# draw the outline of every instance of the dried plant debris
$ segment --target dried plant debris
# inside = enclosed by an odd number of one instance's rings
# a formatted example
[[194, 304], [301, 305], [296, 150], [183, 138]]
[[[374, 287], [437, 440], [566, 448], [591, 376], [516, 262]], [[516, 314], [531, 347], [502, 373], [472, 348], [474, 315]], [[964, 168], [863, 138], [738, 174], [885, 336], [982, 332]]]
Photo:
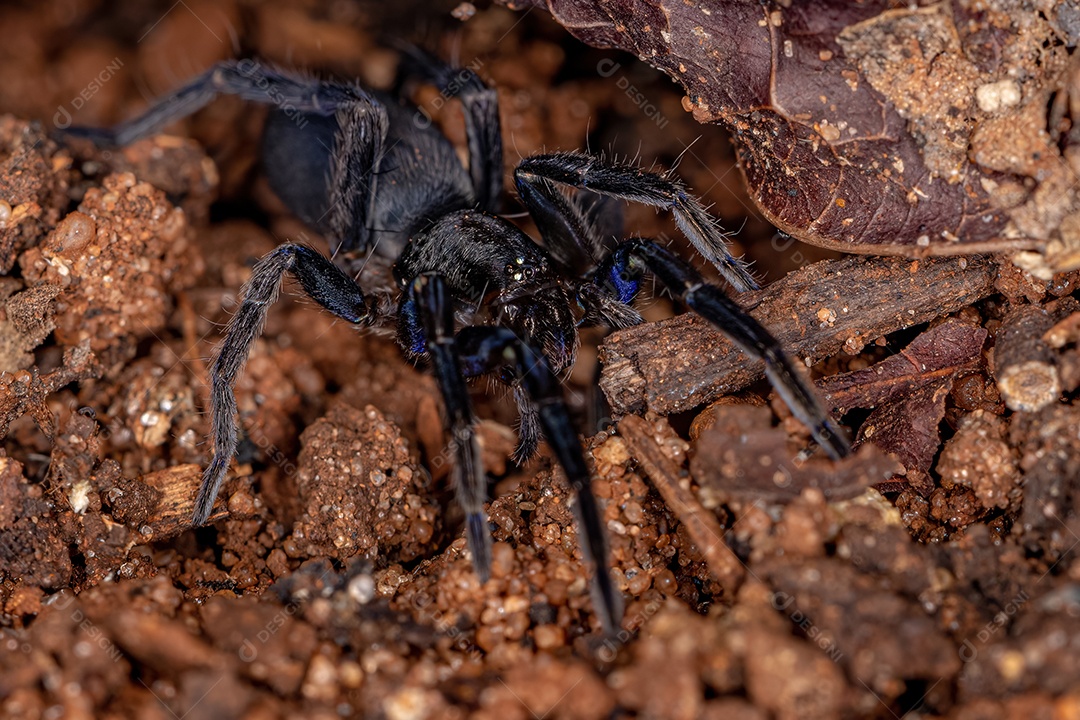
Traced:
[[[793, 356], [812, 364], [841, 351], [856, 356], [867, 344], [893, 332], [957, 312], [994, 292], [995, 265], [987, 257], [976, 257], [914, 261], [895, 258], [848, 258], [809, 265], [762, 289], [738, 298]], [[745, 387], [764, 376], [761, 362], [751, 362], [716, 329], [694, 314], [686, 314], [666, 321], [641, 325], [612, 334], [600, 349], [604, 366], [600, 384], [616, 414], [649, 410], [664, 415], [685, 411]]]
[[54, 417], [46, 404], [48, 396], [63, 387], [77, 381], [100, 377], [101, 370], [89, 348], [89, 344], [85, 342], [64, 352], [62, 366], [44, 375], [36, 366], [29, 369], [3, 373], [0, 377], [0, 435], [6, 434], [11, 423], [29, 412], [41, 430], [51, 437], [54, 430]]
[[717, 507], [735, 498], [766, 501], [771, 503], [789, 502], [808, 489], [817, 489], [833, 502], [862, 495], [868, 487], [887, 480], [904, 470], [897, 461], [888, 457], [874, 445], [869, 445], [851, 457], [836, 463], [819, 458], [800, 459], [798, 446], [788, 441], [786, 429], [771, 426], [770, 408], [747, 405], [725, 405], [714, 409], [710, 427], [702, 432], [690, 465], [692, 475], [699, 484], [701, 501], [707, 507]]
[[1037, 411], [1058, 400], [1063, 389], [1058, 368], [1054, 360], [1054, 353], [1043, 338], [1054, 323], [1052, 316], [1039, 306], [1022, 305], [1015, 308], [1003, 318], [995, 349], [994, 375], [1005, 404], [1013, 411]]
[[946, 399], [952, 392], [955, 381], [965, 371], [974, 370], [982, 357], [982, 349], [988, 335], [986, 330], [955, 319], [948, 319], [921, 334], [900, 352], [868, 368], [826, 378], [819, 383], [825, 400], [837, 413], [859, 408], [874, 410], [860, 427], [856, 447], [871, 440], [874, 445], [896, 457], [904, 466], [907, 482], [927, 495], [934, 485], [927, 476], [941, 443], [938, 427], [945, 415]]
[[1012, 2], [919, 2], [900, 7], [891, 2], [760, 3], [755, 0], [730, 0], [720, 3], [676, 3], [648, 0], [626, 4], [585, 4], [553, 0], [521, 0], [509, 5], [543, 7], [576, 37], [591, 45], [624, 49], [670, 76], [685, 89], [684, 107], [701, 122], [718, 123], [732, 131], [752, 197], [773, 224], [807, 242], [854, 252], [933, 254], [1012, 249], [1039, 249], [1023, 257], [1026, 266], [1047, 276], [1080, 264], [1074, 133], [1077, 66], [1069, 56], [1079, 39], [1075, 3], [1044, 0], [1020, 9]]
[[[620, 435], [626, 440], [629, 452], [645, 470], [667, 505], [676, 513], [697, 547], [702, 549], [710, 571], [730, 595], [741, 583], [745, 574], [743, 564], [722, 541], [724, 532], [715, 516], [707, 511], [708, 496], [701, 490], [702, 502], [679, 482], [680, 468], [674, 459], [665, 454], [664, 448], [683, 443], [663, 420], [653, 426], [636, 416], [628, 416], [619, 425]], [[703, 485], [707, 480], [695, 472], [695, 479]], [[662, 437], [662, 443], [654, 439], [653, 434]], [[686, 452], [685, 447], [675, 457], [679, 457]], [[720, 505], [714, 502], [711, 507]]]
[[[42, 286], [19, 291], [0, 299], [0, 367], [0, 372], [12, 372], [30, 367], [35, 359], [30, 352], [38, 347], [55, 328], [55, 308], [53, 302], [62, 289], [57, 286]], [[10, 278], [4, 279], [11, 281], [3, 284], [0, 293], [9, 293], [22, 284]]]
[[988, 334], [986, 330], [955, 319], [948, 319], [922, 333], [901, 351], [868, 368], [824, 378], [817, 384], [824, 400], [833, 410], [842, 414], [853, 408], [874, 408], [884, 403], [942, 379], [951, 379], [964, 370], [972, 368], [979, 360]]

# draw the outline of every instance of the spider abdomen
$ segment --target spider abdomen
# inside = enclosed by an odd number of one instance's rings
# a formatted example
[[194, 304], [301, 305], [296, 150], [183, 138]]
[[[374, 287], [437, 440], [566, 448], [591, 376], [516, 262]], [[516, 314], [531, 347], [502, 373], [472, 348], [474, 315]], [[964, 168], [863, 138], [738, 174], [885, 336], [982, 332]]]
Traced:
[[262, 139], [262, 159], [268, 183], [276, 194], [297, 217], [312, 228], [325, 234], [329, 234], [328, 207], [327, 169], [330, 165], [330, 155], [339, 129], [335, 117], [310, 113], [290, 114], [275, 108], [267, 116]]
[[[348, 152], [338, 115], [314, 112], [301, 113], [275, 108], [268, 114], [262, 140], [262, 159], [270, 187], [299, 219], [328, 238], [332, 249], [356, 254], [372, 250], [392, 259], [403, 250], [411, 236], [448, 212], [476, 205], [474, 187], [452, 144], [412, 105], [378, 94], [387, 118], [387, 131], [378, 173], [370, 177], [334, 177], [345, 172], [343, 164], [334, 162]], [[333, 187], [347, 187], [369, 182], [375, 187], [365, 227], [359, 228], [335, 222], [342, 196], [329, 191]]]

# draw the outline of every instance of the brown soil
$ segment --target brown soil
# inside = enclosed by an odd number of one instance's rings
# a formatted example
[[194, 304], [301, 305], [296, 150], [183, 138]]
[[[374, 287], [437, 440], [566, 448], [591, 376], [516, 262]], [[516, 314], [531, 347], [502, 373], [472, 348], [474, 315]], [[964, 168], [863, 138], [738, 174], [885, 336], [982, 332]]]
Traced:
[[[833, 253], [780, 240], [751, 210], [725, 136], [695, 122], [666, 78], [623, 55], [584, 48], [537, 10], [478, 9], [412, 5], [212, 2], [108, 3], [91, 0], [0, 7], [0, 260], [0, 585], [0, 714], [4, 717], [269, 717], [714, 718], [951, 717], [1080, 717], [1080, 566], [1073, 560], [1080, 540], [1080, 333], [1075, 272], [1042, 281], [1002, 260], [899, 262], [887, 272], [858, 258], [882, 278], [985, 273], [964, 308], [919, 308], [919, 321], [852, 335], [818, 362], [823, 394], [858, 432], [859, 453], [843, 463], [792, 460], [806, 443], [806, 433], [763, 383], [667, 420], [652, 414], [585, 433], [612, 550], [612, 574], [628, 605], [621, 633], [605, 637], [593, 611], [564, 478], [547, 453], [523, 469], [511, 462], [514, 416], [501, 392], [476, 384], [487, 471], [497, 479], [489, 512], [495, 539], [492, 579], [480, 587], [465, 549], [459, 509], [451, 502], [439, 395], [428, 374], [407, 364], [388, 336], [356, 333], [306, 303], [286, 299], [275, 305], [236, 390], [244, 440], [209, 527], [189, 528], [195, 490], [208, 459], [207, 364], [254, 260], [287, 238], [322, 242], [285, 212], [257, 172], [258, 109], [224, 98], [164, 135], [109, 152], [52, 139], [54, 126], [116, 122], [211, 63], [237, 53], [388, 85], [397, 59], [376, 38], [416, 36], [420, 13], [451, 28], [429, 33], [499, 87], [508, 165], [537, 150], [586, 146], [672, 166], [737, 233], [736, 243], [766, 279], [822, 273]], [[1039, 407], [1014, 407], [1002, 384], [1001, 355], [1053, 369], [1058, 394]], [[598, 334], [589, 334], [567, 385], [571, 407], [581, 415], [595, 385]], [[669, 219], [631, 207], [626, 224], [633, 233], [682, 241]], [[465, 133], [451, 102], [437, 118], [460, 147]], [[658, 348], [684, 334], [676, 320], [652, 328]], [[651, 321], [671, 316], [671, 304], [659, 298], [642, 308]], [[833, 328], [837, 312], [812, 308], [821, 328]], [[905, 292], [886, 289], [881, 302], [904, 303]], [[422, 90], [417, 99], [434, 111], [437, 97]]]

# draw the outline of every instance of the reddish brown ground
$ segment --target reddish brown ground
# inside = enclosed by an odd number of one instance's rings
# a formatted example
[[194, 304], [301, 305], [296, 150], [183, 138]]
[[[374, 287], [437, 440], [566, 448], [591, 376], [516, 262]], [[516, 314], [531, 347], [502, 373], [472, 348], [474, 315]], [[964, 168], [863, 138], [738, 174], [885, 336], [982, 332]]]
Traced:
[[[125, 118], [182, 79], [235, 52], [351, 76], [382, 87], [391, 81], [396, 55], [375, 45], [376, 34], [402, 35], [418, 25], [415, 6], [395, 16], [348, 3], [264, 5], [192, 0], [180, 4], [48, 3], [0, 10], [0, 111], [0, 293], [0, 425], [7, 432], [0, 455], [0, 713], [5, 717], [492, 717], [813, 718], [920, 715], [980, 718], [1080, 716], [1080, 566], [1073, 561], [1080, 534], [1080, 469], [1075, 274], [1042, 283], [1002, 262], [992, 296], [955, 314], [991, 345], [1009, 309], [1030, 302], [1062, 315], [1054, 358], [1061, 365], [1066, 398], [1034, 413], [1006, 411], [982, 349], [932, 389], [943, 435], [883, 494], [861, 487], [832, 496], [810, 477], [866, 477], [865, 455], [842, 473], [812, 462], [803, 476], [770, 463], [798, 446], [800, 429], [774, 400], [782, 432], [764, 400], [766, 385], [675, 422], [652, 418], [588, 439], [612, 548], [612, 573], [628, 604], [622, 634], [605, 639], [592, 609], [564, 481], [547, 454], [523, 469], [510, 463], [513, 417], [502, 400], [477, 390], [487, 467], [498, 480], [489, 512], [496, 540], [492, 581], [479, 587], [460, 537], [461, 513], [450, 501], [438, 394], [429, 376], [405, 363], [390, 339], [357, 333], [304, 302], [277, 304], [236, 389], [245, 439], [210, 528], [188, 529], [192, 498], [207, 456], [206, 366], [253, 261], [283, 239], [311, 236], [273, 197], [254, 166], [260, 113], [232, 99], [223, 99], [166, 135], [109, 153], [48, 138], [56, 118], [94, 125]], [[770, 280], [828, 254], [777, 239], [751, 215], [726, 138], [692, 120], [665, 79], [619, 55], [584, 49], [536, 11], [523, 15], [491, 8], [454, 27], [462, 59], [481, 58], [480, 73], [499, 86], [508, 163], [545, 147], [611, 149], [669, 166], [687, 149], [678, 171], [730, 227]], [[824, 374], [863, 369], [908, 346], [918, 333], [907, 330], [821, 364]], [[579, 411], [593, 382], [597, 336], [587, 336], [567, 394]], [[649, 210], [631, 210], [626, 221], [635, 234], [677, 236], [672, 226]], [[450, 111], [442, 121], [453, 140], [463, 141], [461, 121]], [[650, 320], [670, 315], [670, 304], [659, 300], [644, 308]], [[884, 433], [900, 433], [887, 414], [872, 417]], [[739, 432], [755, 451], [731, 456]], [[709, 478], [746, 478], [734, 490]]]

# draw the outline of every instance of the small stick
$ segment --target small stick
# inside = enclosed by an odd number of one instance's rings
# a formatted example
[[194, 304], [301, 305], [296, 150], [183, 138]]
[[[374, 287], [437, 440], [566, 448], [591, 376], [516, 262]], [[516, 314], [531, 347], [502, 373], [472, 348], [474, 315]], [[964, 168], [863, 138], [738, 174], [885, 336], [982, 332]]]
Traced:
[[994, 377], [1007, 407], [1014, 411], [1035, 412], [1057, 400], [1062, 392], [1062, 385], [1054, 353], [1042, 337], [1054, 324], [1053, 318], [1041, 307], [1030, 305], [1021, 305], [1011, 310], [1005, 317], [997, 334], [994, 355]]
[[[761, 290], [735, 295], [735, 299], [763, 324], [795, 358], [813, 363], [842, 351], [855, 355], [863, 346], [891, 332], [953, 313], [994, 292], [995, 264], [986, 256], [914, 260], [892, 257], [850, 257], [808, 265]], [[610, 335], [601, 348], [600, 357], [604, 365], [600, 382], [615, 415], [637, 414], [647, 409], [663, 416], [686, 411], [747, 386], [763, 377], [763, 363], [750, 360], [732, 345], [723, 334], [691, 312], [669, 320], [637, 326]]]
[[[154, 510], [138, 530], [144, 534], [144, 540], [152, 539], [158, 541], [171, 537], [192, 528], [192, 516], [194, 511], [196, 491], [201, 482], [202, 468], [196, 464], [182, 464], [141, 475], [140, 481], [162, 493], [160, 500]], [[207, 522], [213, 522], [224, 519], [229, 516], [225, 503], [219, 502]]]
[[701, 554], [713, 575], [720, 583], [726, 593], [733, 593], [740, 585], [745, 575], [743, 563], [727, 545], [724, 539], [725, 532], [714, 515], [705, 509], [690, 490], [680, 479], [680, 469], [665, 455], [653, 436], [654, 432], [648, 421], [636, 416], [627, 416], [620, 421], [618, 428], [619, 434], [627, 444], [630, 454], [644, 470], [669, 507], [684, 525], [691, 539]]

